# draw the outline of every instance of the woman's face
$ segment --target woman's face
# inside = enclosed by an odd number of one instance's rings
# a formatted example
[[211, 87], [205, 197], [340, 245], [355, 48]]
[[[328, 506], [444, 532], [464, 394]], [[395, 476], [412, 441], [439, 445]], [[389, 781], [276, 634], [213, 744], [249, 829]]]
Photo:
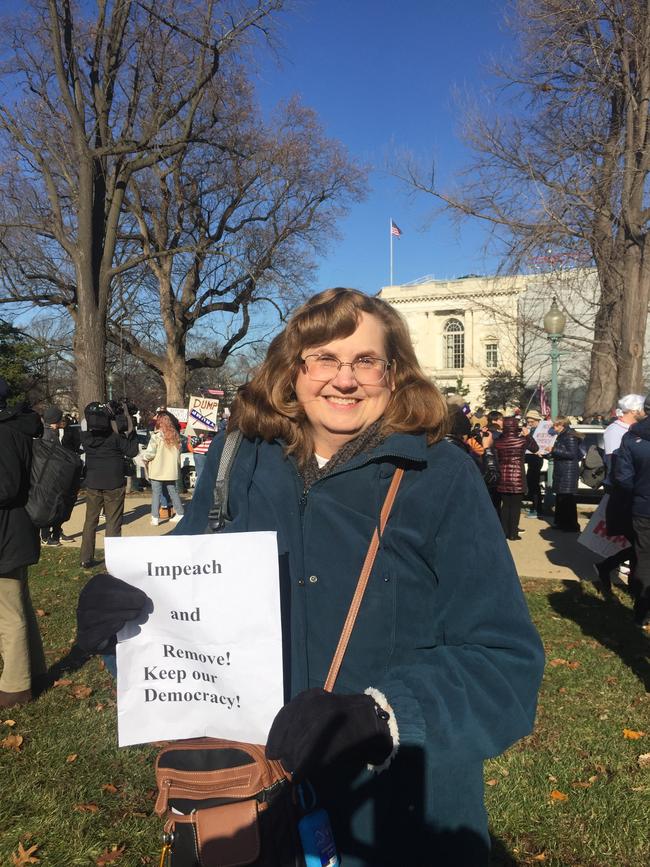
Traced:
[[[373, 385], [359, 385], [350, 366], [342, 366], [333, 378], [326, 382], [311, 379], [303, 364], [298, 373], [295, 385], [296, 396], [304, 409], [313, 433], [315, 452], [321, 456], [329, 459], [343, 444], [357, 436], [383, 415], [394, 387], [393, 371], [389, 369], [382, 381]], [[315, 354], [332, 356], [342, 362], [353, 362], [362, 357], [372, 357], [390, 361], [386, 354], [384, 329], [379, 319], [371, 314], [362, 313], [357, 328], [354, 333], [347, 337], [330, 341], [322, 345], [304, 347], [300, 357]]]

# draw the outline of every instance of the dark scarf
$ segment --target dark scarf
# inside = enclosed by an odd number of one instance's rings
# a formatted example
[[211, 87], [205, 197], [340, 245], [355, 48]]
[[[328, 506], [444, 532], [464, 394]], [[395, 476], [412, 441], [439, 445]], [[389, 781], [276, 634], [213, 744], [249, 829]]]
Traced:
[[346, 443], [333, 455], [323, 467], [319, 468], [315, 455], [311, 455], [306, 465], [299, 469], [304, 482], [304, 488], [307, 492], [316, 481], [328, 475], [353, 458], [362, 453], [371, 451], [385, 440], [385, 435], [381, 432], [382, 420], [378, 419], [357, 437]]

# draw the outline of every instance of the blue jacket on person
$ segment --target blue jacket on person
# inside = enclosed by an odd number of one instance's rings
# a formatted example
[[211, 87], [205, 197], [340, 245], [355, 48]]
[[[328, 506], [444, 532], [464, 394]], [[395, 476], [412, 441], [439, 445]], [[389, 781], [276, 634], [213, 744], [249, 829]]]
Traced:
[[583, 457], [580, 437], [568, 426], [557, 436], [551, 452], [553, 460], [553, 489], [555, 493], [564, 494], [577, 494], [581, 458]]
[[[344, 866], [434, 864], [486, 867], [489, 856], [489, 834], [483, 794], [483, 763], [532, 730], [543, 667], [543, 648], [530, 618], [515, 568], [483, 480], [469, 455], [445, 441], [429, 446], [423, 434], [393, 434], [371, 452], [358, 455], [314, 483], [306, 494], [295, 462], [278, 441], [243, 440], [231, 472], [229, 504], [232, 518], [226, 532], [276, 530], [290, 646], [288, 679], [290, 696], [324, 683], [381, 507], [397, 464], [407, 469], [385, 530], [335, 690], [356, 694], [371, 686], [381, 691], [393, 708], [399, 731], [399, 749], [388, 769], [380, 773], [356, 770], [311, 778], [321, 804], [328, 810]], [[174, 534], [187, 535], [204, 533], [224, 436], [214, 440], [195, 494]]]
[[650, 417], [647, 417], [632, 425], [627, 433], [623, 436], [620, 447], [616, 453], [616, 460], [614, 464], [614, 484], [632, 494], [632, 515], [650, 517]]

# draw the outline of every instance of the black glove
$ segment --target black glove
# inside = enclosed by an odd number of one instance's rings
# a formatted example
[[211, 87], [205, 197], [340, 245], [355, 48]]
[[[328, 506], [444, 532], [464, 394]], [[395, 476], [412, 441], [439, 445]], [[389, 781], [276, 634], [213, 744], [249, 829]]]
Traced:
[[391, 753], [393, 746], [388, 724], [389, 714], [378, 706], [371, 696], [364, 694], [332, 694], [317, 687], [300, 693], [279, 711], [271, 727], [266, 748], [267, 758], [280, 759], [286, 769], [299, 779], [342, 758], [360, 764], [381, 764]]
[[115, 644], [115, 635], [127, 621], [137, 618], [150, 599], [143, 591], [107, 573], [98, 573], [91, 578], [80, 593], [77, 609], [77, 645], [90, 654], [106, 650]]

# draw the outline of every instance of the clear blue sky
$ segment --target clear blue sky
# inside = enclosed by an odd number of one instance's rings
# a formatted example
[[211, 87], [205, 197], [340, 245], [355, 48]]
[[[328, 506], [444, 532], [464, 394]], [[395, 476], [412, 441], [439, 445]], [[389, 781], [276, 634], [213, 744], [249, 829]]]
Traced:
[[459, 111], [455, 103], [454, 88], [479, 94], [486, 78], [484, 69], [491, 57], [501, 57], [512, 49], [512, 38], [503, 23], [504, 0], [401, 0], [299, 0], [283, 18], [279, 64], [269, 58], [261, 61], [257, 92], [264, 107], [296, 93], [318, 113], [327, 133], [344, 143], [352, 155], [372, 166], [369, 197], [339, 223], [341, 238], [320, 261], [317, 290], [332, 285], [354, 286], [373, 293], [389, 282], [389, 220], [391, 215], [404, 234], [394, 242], [394, 282], [406, 282], [428, 274], [447, 279], [469, 273], [493, 273], [498, 260], [484, 256], [482, 228], [465, 222], [460, 231], [446, 215], [430, 218], [438, 205], [422, 193], [414, 198], [384, 168], [392, 152], [408, 147], [428, 165], [435, 159], [436, 177], [444, 186], [468, 159], [458, 135]]

